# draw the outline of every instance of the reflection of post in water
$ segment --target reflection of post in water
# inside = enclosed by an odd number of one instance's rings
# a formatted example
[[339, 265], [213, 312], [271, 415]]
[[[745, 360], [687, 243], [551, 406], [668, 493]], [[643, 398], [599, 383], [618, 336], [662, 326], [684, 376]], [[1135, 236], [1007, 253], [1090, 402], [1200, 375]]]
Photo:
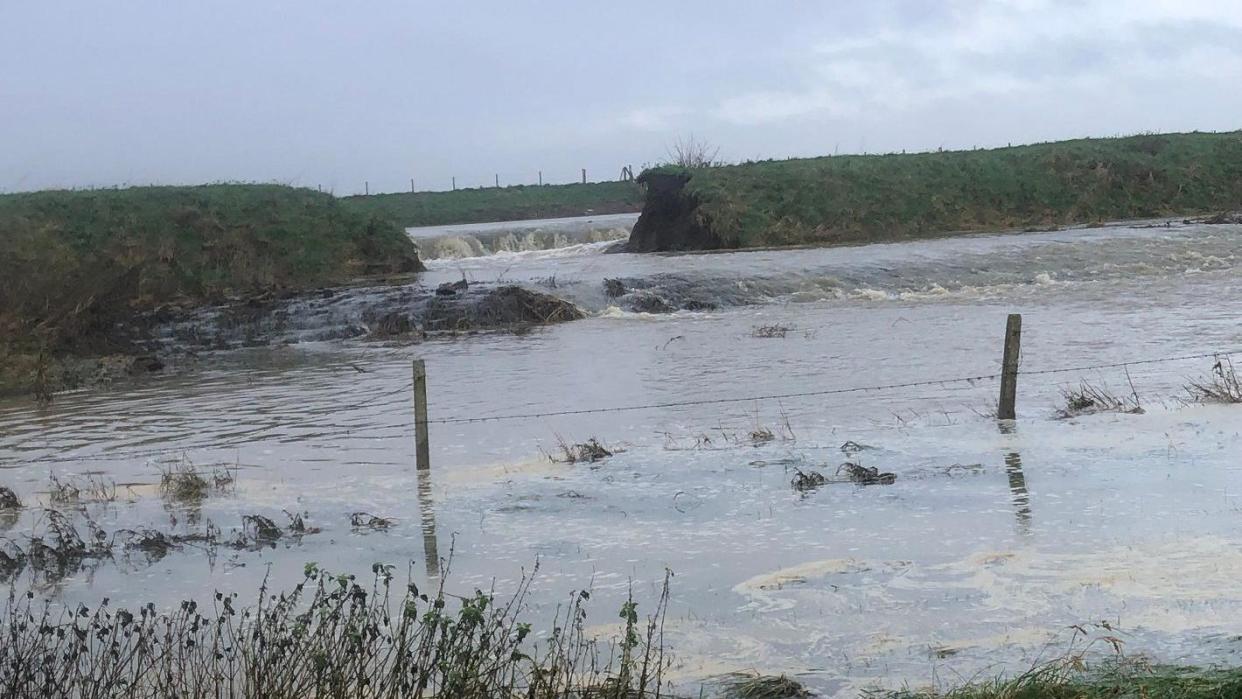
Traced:
[[428, 577], [438, 577], [440, 573], [434, 504], [432, 498], [432, 490], [429, 470], [419, 470], [417, 474], [418, 480], [418, 498], [423, 539], [426, 570]]
[[1015, 509], [1018, 533], [1024, 536], [1030, 534], [1031, 516], [1029, 496], [1020, 456], [1017, 452], [1010, 452], [1004, 457], [1010, 490]]

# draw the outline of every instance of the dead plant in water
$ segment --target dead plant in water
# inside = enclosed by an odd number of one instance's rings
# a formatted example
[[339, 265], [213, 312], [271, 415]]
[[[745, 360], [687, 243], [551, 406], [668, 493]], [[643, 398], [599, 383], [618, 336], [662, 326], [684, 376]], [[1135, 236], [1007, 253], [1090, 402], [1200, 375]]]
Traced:
[[810, 491], [824, 485], [828, 482], [825, 476], [815, 471], [804, 472], [799, 469], [795, 469], [795, 475], [791, 482], [791, 486], [797, 491], [802, 492]]
[[1242, 403], [1242, 384], [1228, 355], [1218, 357], [1208, 377], [1190, 381], [1185, 388], [1189, 397], [1186, 402], [1235, 404]]
[[569, 444], [561, 436], [556, 435], [560, 451], [560, 455], [548, 455], [549, 459], [555, 462], [571, 464], [582, 462], [593, 463], [615, 455], [615, 450], [609, 449], [593, 437], [583, 443]]
[[1076, 387], [1065, 387], [1060, 392], [1066, 404], [1055, 412], [1058, 419], [1066, 419], [1089, 414], [1108, 412], [1140, 414], [1144, 411], [1135, 392], [1129, 397], [1120, 397], [1110, 392], [1107, 387], [1094, 385], [1084, 381]]
[[366, 512], [355, 512], [350, 515], [350, 522], [352, 527], [356, 529], [386, 530], [392, 526], [393, 520], [384, 517], [376, 516]]
[[851, 482], [862, 485], [889, 485], [895, 482], [896, 474], [888, 472], [880, 472], [876, 467], [865, 467], [855, 462], [845, 462], [838, 468], [837, 475], [844, 474]]
[[567, 697], [614, 699], [662, 696], [665, 660], [662, 633], [669, 579], [645, 624], [640, 620], [638, 603], [629, 597], [621, 606], [622, 634], [608, 643], [586, 636], [588, 592], [576, 593], [554, 618], [546, 642], [536, 643], [532, 623], [523, 620], [531, 577], [524, 578], [508, 600], [480, 591], [461, 596], [447, 594], [443, 586], [425, 593], [412, 581], [396, 584], [392, 566], [375, 564], [372, 583], [359, 583], [353, 575], [332, 575], [310, 562], [300, 583], [281, 594], [262, 585], [251, 608], [241, 608], [237, 594], [216, 593], [206, 605], [188, 599], [167, 612], [149, 604], [134, 610], [111, 607], [106, 601], [93, 609], [83, 605], [56, 614], [53, 607], [30, 595], [12, 595], [3, 622], [5, 642], [0, 644], [0, 683], [7, 697], [94, 696], [194, 697], [215, 696], [260, 697], [456, 697], [466, 699], [563, 699]]
[[74, 505], [86, 503], [111, 502], [116, 500], [116, 486], [115, 482], [94, 474], [59, 478], [52, 473], [49, 477], [49, 500], [53, 503], [60, 505]]

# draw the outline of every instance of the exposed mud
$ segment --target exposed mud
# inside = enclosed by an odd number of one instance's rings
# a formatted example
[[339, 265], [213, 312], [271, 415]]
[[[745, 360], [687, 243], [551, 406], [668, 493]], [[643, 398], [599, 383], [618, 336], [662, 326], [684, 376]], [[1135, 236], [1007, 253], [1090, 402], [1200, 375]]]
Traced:
[[638, 182], [647, 187], [647, 197], [642, 213], [632, 229], [626, 252], [652, 252], [702, 250], [714, 250], [722, 247], [722, 241], [698, 218], [697, 201], [684, 190], [690, 176], [649, 171], [639, 176]]

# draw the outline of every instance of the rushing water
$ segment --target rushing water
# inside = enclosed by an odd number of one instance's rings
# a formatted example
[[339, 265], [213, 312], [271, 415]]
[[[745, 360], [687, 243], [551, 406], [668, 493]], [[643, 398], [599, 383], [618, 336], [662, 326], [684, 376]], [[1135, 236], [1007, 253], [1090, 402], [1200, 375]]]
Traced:
[[[670, 256], [604, 254], [605, 242], [435, 262], [420, 283], [506, 280], [560, 293], [590, 311], [592, 318], [520, 335], [492, 334], [406, 345], [350, 340], [222, 352], [203, 357], [201, 366], [143, 383], [63, 396], [44, 409], [19, 400], [0, 406], [0, 481], [35, 502], [51, 474], [101, 473], [120, 484], [117, 502], [85, 508], [106, 530], [141, 525], [183, 529], [202, 517], [228, 531], [247, 513], [305, 512], [324, 532], [258, 552], [222, 550], [214, 560], [192, 547], [156, 561], [126, 556], [39, 586], [64, 600], [171, 601], [220, 589], [252, 591], [265, 575], [288, 585], [308, 562], [364, 574], [373, 562], [414, 562], [419, 579], [440, 573], [434, 559], [452, 554], [452, 586], [508, 589], [539, 560], [533, 620], [547, 619], [569, 591], [590, 584], [595, 622], [608, 623], [631, 585], [642, 610], [668, 568], [675, 573], [667, 635], [682, 679], [747, 668], [796, 674], [811, 687], [846, 696], [867, 685], [923, 684], [1028, 667], [1072, 624], [1109, 623], [1131, 652], [1175, 662], [1231, 661], [1242, 648], [1242, 536], [1241, 407], [1183, 405], [1174, 399], [1187, 379], [1209, 373], [1211, 358], [1021, 377], [1017, 424], [1003, 431], [989, 416], [998, 387], [989, 379], [846, 393], [473, 423], [432, 424], [432, 475], [420, 480], [413, 468], [409, 360], [426, 359], [433, 421], [835, 390], [996, 374], [1006, 313], [1024, 313], [1022, 367], [1028, 372], [1241, 349], [1238, 226], [1175, 225], [961, 238], [848, 248]], [[159, 499], [155, 458], [171, 455], [238, 468], [237, 493], [209, 498], [194, 512]], [[1140, 397], [1147, 412], [1054, 419], [1062, 388], [1083, 379]], [[805, 494], [789, 487], [796, 469], [832, 473], [846, 457], [898, 474], [893, 486], [830, 485]], [[596, 464], [554, 464], [542, 454], [594, 435], [619, 453]], [[679, 309], [690, 298], [714, 309], [653, 315], [625, 310], [630, 294], [657, 294]], [[358, 510], [397, 519], [389, 532], [354, 531], [347, 517]], [[37, 508], [0, 523], [17, 540], [41, 526]], [[604, 279], [626, 279], [626, 296], [606, 295]], [[754, 447], [748, 435], [763, 426], [779, 438]], [[755, 337], [756, 326], [789, 327], [784, 337]], [[848, 440], [872, 447], [849, 457], [839, 447]]]
[[421, 256], [426, 260], [455, 259], [563, 248], [584, 244], [617, 241], [626, 238], [639, 214], [625, 213], [593, 216], [508, 222], [502, 222], [416, 227], [405, 229], [419, 247]]

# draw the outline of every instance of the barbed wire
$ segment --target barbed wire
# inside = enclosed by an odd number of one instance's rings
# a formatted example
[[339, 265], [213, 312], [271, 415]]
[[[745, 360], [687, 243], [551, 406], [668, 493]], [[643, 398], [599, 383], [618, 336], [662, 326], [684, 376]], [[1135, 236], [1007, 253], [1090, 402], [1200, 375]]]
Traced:
[[[1000, 379], [1003, 374], [999, 373], [799, 392], [776, 393], [736, 397], [711, 398], [632, 405], [481, 416], [436, 418], [427, 420], [426, 425], [472, 424], [499, 421], [525, 420], [663, 409], [817, 397], [965, 383], [973, 384]], [[28, 460], [0, 462], [8, 466], [35, 463], [63, 463], [87, 461], [114, 461], [159, 456], [198, 449], [221, 449], [262, 441], [254, 436], [279, 428], [325, 427], [318, 414], [304, 419], [261, 427], [239, 438], [222, 442], [208, 442], [143, 450], [105, 452], [100, 454], [51, 456]], [[1242, 354], [1242, 349], [1220, 351], [1127, 361], [1045, 369], [1018, 370], [1018, 377], [1074, 373], [1173, 362], [1225, 357]], [[397, 388], [374, 395], [365, 400], [335, 409], [332, 414], [373, 406], [381, 400], [400, 394], [408, 394], [412, 387], [412, 380]], [[350, 435], [364, 434], [369, 431], [393, 429], [392, 425], [377, 426], [343, 427], [343, 433]], [[408, 435], [386, 435], [372, 439], [380, 440], [407, 439]], [[395, 405], [395, 401], [384, 406]]]

